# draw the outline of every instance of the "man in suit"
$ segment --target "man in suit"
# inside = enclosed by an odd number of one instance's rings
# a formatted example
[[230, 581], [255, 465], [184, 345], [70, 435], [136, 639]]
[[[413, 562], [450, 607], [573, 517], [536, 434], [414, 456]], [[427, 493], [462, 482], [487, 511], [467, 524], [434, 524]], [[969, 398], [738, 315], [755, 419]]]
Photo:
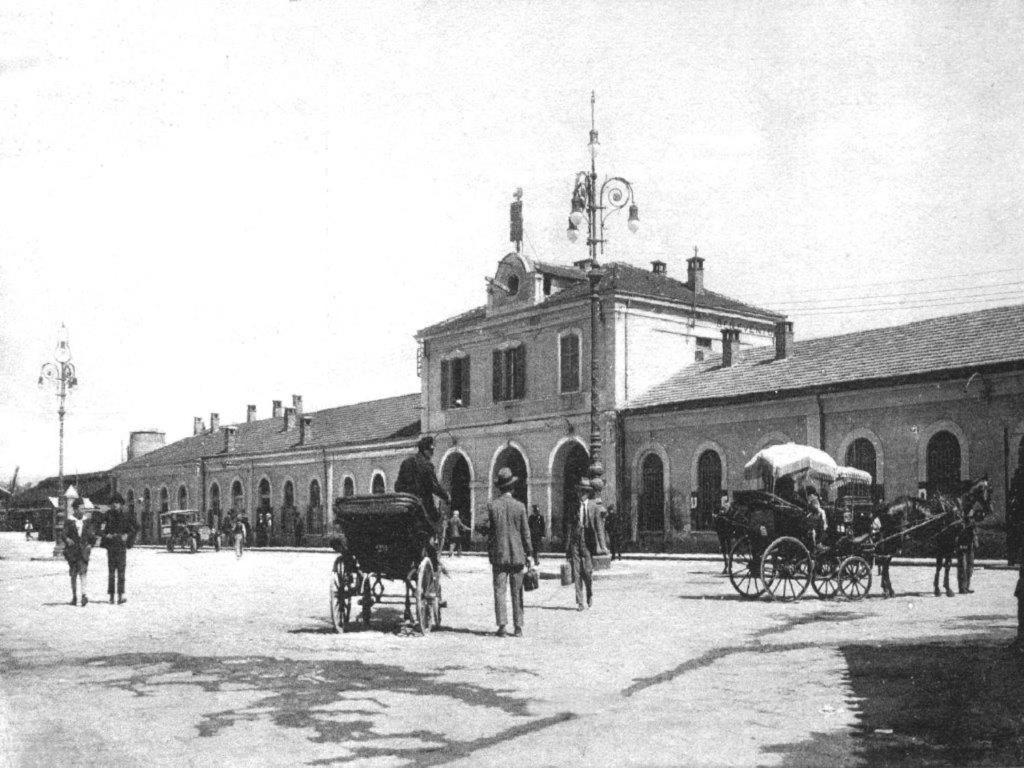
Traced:
[[97, 532], [92, 521], [85, 518], [81, 498], [76, 498], [72, 503], [72, 514], [64, 523], [61, 533], [64, 540], [64, 556], [68, 563], [72, 593], [71, 605], [78, 605], [78, 582], [81, 582], [81, 606], [85, 607], [88, 603], [86, 592], [87, 571], [92, 548], [97, 537]]
[[582, 477], [577, 487], [579, 499], [578, 509], [566, 515], [566, 555], [575, 586], [575, 594], [578, 611], [582, 611], [591, 606], [593, 599], [592, 577], [593, 573], [593, 556], [598, 550], [598, 520], [602, 510], [600, 501], [592, 498], [592, 488], [589, 478]]
[[545, 529], [545, 520], [539, 509], [538, 505], [534, 504], [530, 515], [528, 519], [531, 538], [531, 542], [533, 546], [533, 556], [535, 565], [539, 566], [539, 557], [538, 553], [544, 537]]
[[102, 528], [102, 544], [107, 553], [109, 603], [115, 603], [115, 592], [118, 604], [125, 604], [126, 549], [133, 545], [137, 530], [137, 526], [134, 519], [123, 509], [124, 500], [120, 493], [115, 492], [111, 499], [111, 507]]
[[434, 450], [434, 437], [424, 436], [418, 441], [416, 454], [408, 457], [401, 463], [395, 485], [395, 492], [412, 494], [420, 499], [431, 521], [438, 521], [438, 514], [434, 496], [438, 496], [450, 505], [451, 501], [449, 494], [438, 481], [432, 461]]
[[486, 521], [489, 558], [491, 564], [494, 600], [498, 636], [506, 636], [507, 619], [506, 589], [511, 595], [514, 635], [520, 638], [523, 634], [523, 576], [533, 550], [525, 506], [512, 496], [513, 487], [518, 480], [506, 466], [499, 470], [495, 483], [500, 495], [488, 504]]

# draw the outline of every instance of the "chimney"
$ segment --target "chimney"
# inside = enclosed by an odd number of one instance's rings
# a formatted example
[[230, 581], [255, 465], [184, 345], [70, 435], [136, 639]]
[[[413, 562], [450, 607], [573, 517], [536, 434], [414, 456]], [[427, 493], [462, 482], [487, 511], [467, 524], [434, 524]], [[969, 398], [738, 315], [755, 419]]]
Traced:
[[235, 450], [236, 444], [237, 427], [228, 425], [223, 428], [224, 440], [223, 452], [231, 452]]
[[284, 409], [284, 425], [283, 427], [284, 431], [288, 431], [294, 427], [296, 423], [296, 414], [294, 408], [289, 407]]
[[734, 359], [739, 350], [739, 337], [740, 333], [738, 329], [727, 328], [722, 330], [722, 367], [729, 367], [733, 365]]
[[282, 418], [282, 401], [278, 400], [274, 400], [272, 403], [272, 418]]
[[695, 255], [687, 260], [687, 284], [696, 296], [704, 293], [704, 259]]
[[666, 275], [667, 271], [665, 262], [660, 260], [655, 260], [651, 262], [652, 270], [653, 274], [660, 275]]
[[303, 400], [302, 395], [292, 395], [293, 407], [296, 413], [301, 416], [303, 412]]
[[193, 435], [199, 435], [204, 431], [204, 427], [203, 422], [201, 417], [194, 417], [193, 424]]
[[256, 420], [256, 412], [257, 406], [254, 404], [248, 404], [247, 407], [247, 423], [250, 423]]
[[306, 444], [311, 439], [312, 433], [311, 429], [312, 425], [312, 417], [304, 415], [300, 417], [299, 425], [300, 429], [300, 435], [299, 444]]
[[779, 360], [787, 358], [792, 352], [794, 334], [792, 321], [778, 321], [775, 325], [775, 359]]
[[219, 413], [210, 413], [210, 431], [214, 432], [218, 430], [220, 425], [219, 422]]

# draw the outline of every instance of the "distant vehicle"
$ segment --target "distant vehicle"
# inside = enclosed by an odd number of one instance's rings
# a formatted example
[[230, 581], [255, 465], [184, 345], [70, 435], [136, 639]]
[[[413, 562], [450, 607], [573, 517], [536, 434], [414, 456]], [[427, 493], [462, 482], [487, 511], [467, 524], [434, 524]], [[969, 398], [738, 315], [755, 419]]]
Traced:
[[197, 510], [174, 510], [160, 514], [160, 527], [161, 535], [166, 541], [167, 552], [173, 552], [178, 548], [194, 553], [200, 549], [203, 543], [211, 540], [212, 529], [201, 521], [200, 514]]

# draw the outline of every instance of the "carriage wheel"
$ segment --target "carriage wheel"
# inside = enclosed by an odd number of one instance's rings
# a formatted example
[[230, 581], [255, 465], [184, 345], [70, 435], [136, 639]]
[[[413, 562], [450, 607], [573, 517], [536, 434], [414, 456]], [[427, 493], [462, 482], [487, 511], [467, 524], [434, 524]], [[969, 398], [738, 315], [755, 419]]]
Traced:
[[350, 574], [346, 572], [343, 558], [338, 557], [334, 563], [329, 590], [331, 619], [336, 632], [343, 633], [347, 631], [347, 627], [351, 612], [351, 602], [352, 596], [349, 590]]
[[369, 627], [371, 618], [371, 609], [374, 602], [374, 598], [371, 586], [370, 576], [365, 574], [362, 578], [362, 595], [361, 602], [362, 606], [361, 615], [365, 626]]
[[736, 541], [731, 550], [729, 564], [729, 578], [732, 585], [737, 592], [744, 597], [755, 598], [761, 595], [764, 591], [764, 586], [759, 576], [760, 572], [759, 563], [753, 556], [748, 538], [742, 537]]
[[799, 598], [807, 589], [811, 581], [812, 562], [809, 552], [799, 540], [791, 537], [782, 537], [772, 542], [765, 551], [761, 564], [761, 577], [769, 598], [789, 601]]
[[837, 594], [839, 587], [838, 576], [840, 560], [837, 556], [828, 555], [814, 561], [811, 576], [811, 584], [816, 594], [822, 598], [832, 598]]
[[850, 599], [861, 599], [869, 592], [872, 582], [871, 566], [865, 558], [858, 556], [851, 556], [841, 562], [838, 572], [838, 586], [840, 594]]
[[198, 550], [198, 542], [195, 537], [189, 536], [189, 552], [195, 554]]
[[415, 587], [415, 619], [422, 633], [427, 635], [436, 623], [439, 613], [438, 583], [436, 580], [433, 567], [429, 557], [425, 557], [419, 567]]

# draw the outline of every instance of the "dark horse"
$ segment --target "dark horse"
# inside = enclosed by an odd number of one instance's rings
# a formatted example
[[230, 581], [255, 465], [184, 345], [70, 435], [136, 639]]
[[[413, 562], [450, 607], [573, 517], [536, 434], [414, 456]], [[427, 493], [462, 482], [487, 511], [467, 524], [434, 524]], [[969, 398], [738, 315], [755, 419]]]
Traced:
[[[962, 558], [964, 549], [973, 538], [975, 524], [991, 512], [990, 503], [991, 490], [987, 477], [977, 481], [968, 481], [964, 492], [959, 497], [938, 493], [926, 501], [906, 496], [898, 498], [878, 511], [875, 517], [875, 557], [881, 569], [883, 596], [888, 597], [896, 596], [890, 581], [889, 568], [892, 557], [900, 553], [908, 545], [921, 547], [935, 555], [934, 595], [940, 596], [939, 579], [940, 570], [944, 569], [944, 585], [946, 596], [955, 596], [949, 584], [949, 573], [954, 555]], [[958, 560], [958, 580], [961, 579], [967, 564]]]

